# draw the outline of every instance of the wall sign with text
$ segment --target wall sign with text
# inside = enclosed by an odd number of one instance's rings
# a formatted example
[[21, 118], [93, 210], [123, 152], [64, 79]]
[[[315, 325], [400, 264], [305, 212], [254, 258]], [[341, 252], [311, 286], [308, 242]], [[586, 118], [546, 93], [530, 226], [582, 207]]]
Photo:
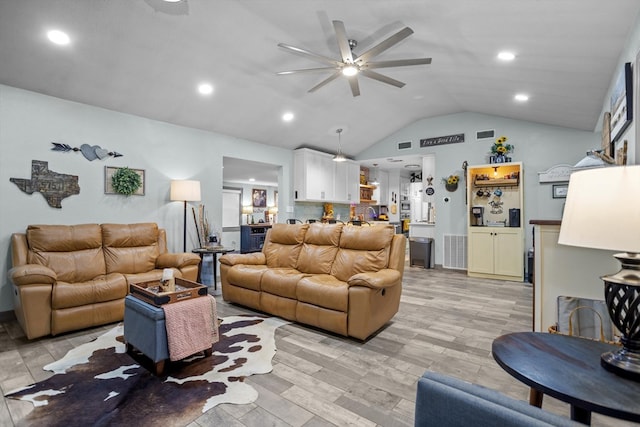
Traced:
[[457, 134], [437, 137], [424, 139], [420, 139], [420, 146], [421, 148], [433, 146], [464, 142], [464, 138], [465, 134], [463, 133], [461, 134]]

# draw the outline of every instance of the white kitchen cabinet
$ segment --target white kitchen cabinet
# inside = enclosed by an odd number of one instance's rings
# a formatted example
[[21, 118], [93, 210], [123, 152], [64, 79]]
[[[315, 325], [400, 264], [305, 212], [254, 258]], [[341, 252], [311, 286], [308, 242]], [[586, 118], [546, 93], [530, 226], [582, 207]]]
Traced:
[[334, 202], [339, 203], [359, 203], [359, 182], [360, 168], [359, 164], [350, 160], [343, 162], [333, 162], [335, 171], [334, 176]]
[[350, 204], [359, 202], [359, 179], [360, 169], [359, 164], [351, 160], [343, 162], [334, 162], [331, 154], [324, 153], [309, 149], [303, 148], [294, 151], [294, 200], [299, 201], [317, 201]]
[[372, 198], [377, 201], [379, 205], [389, 205], [389, 174], [385, 171], [377, 170], [377, 176], [378, 184], [376, 189], [374, 189]]
[[524, 281], [524, 252], [523, 233], [521, 228], [501, 227], [475, 227], [469, 229], [468, 244], [469, 255], [468, 262], [468, 274], [472, 276], [498, 278], [507, 280]]
[[333, 201], [334, 197], [334, 169], [335, 165], [330, 154], [323, 153], [308, 149], [299, 149], [294, 151], [294, 199], [297, 201]]

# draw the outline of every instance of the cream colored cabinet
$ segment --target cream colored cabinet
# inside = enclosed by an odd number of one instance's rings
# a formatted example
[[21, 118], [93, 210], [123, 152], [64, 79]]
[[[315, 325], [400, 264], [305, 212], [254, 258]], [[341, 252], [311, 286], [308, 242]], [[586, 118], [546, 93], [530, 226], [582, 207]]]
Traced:
[[522, 162], [507, 163], [473, 166], [469, 166], [467, 170], [468, 194], [468, 246], [467, 269], [470, 276], [494, 278], [506, 280], [523, 281], [525, 252], [524, 245], [523, 190], [522, 179], [523, 173]]
[[468, 243], [469, 247], [468, 272], [469, 276], [488, 277], [520, 281], [524, 280], [524, 254], [523, 233], [521, 228], [501, 227], [476, 227], [470, 229]]

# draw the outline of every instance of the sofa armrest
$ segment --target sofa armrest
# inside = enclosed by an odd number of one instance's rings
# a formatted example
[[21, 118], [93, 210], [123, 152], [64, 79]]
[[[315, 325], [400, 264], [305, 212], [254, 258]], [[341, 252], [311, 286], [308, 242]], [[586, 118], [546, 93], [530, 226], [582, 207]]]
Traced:
[[266, 259], [265, 255], [261, 252], [253, 252], [255, 253], [241, 254], [226, 254], [220, 257], [219, 260], [221, 264], [227, 265], [231, 266], [240, 264], [249, 265], [266, 265]]
[[165, 253], [158, 256], [156, 260], [156, 268], [178, 268], [180, 269], [190, 265], [198, 265], [200, 261], [200, 257], [196, 254], [190, 253]]
[[581, 425], [567, 418], [559, 416], [530, 405], [523, 401], [514, 399], [493, 390], [434, 372], [427, 372], [418, 380], [415, 411], [415, 427], [432, 426], [444, 427], [470, 425], [478, 425], [490, 427], [517, 426], [576, 426]]
[[388, 288], [399, 284], [403, 275], [398, 270], [390, 269], [383, 269], [376, 272], [371, 272], [359, 273], [352, 276], [347, 281], [349, 286], [363, 286], [375, 289]]
[[57, 280], [57, 274], [51, 269], [43, 265], [35, 264], [27, 264], [14, 267], [8, 271], [8, 275], [11, 282], [17, 286], [36, 284], [54, 284]]

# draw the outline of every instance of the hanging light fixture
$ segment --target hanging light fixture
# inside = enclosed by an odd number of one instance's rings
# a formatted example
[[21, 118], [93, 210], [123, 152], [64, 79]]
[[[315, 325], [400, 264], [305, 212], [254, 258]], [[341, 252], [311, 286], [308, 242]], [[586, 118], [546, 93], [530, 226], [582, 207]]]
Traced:
[[344, 155], [341, 150], [341, 134], [344, 130], [341, 128], [336, 129], [336, 131], [338, 135], [338, 149], [337, 153], [333, 156], [333, 161], [338, 162], [343, 162], [347, 160], [347, 159]]
[[378, 164], [376, 163], [373, 164], [375, 173], [374, 175], [370, 182], [371, 185], [375, 185], [376, 186], [380, 184], [378, 178], [377, 180], [378, 175], [378, 171], [377, 168]]

